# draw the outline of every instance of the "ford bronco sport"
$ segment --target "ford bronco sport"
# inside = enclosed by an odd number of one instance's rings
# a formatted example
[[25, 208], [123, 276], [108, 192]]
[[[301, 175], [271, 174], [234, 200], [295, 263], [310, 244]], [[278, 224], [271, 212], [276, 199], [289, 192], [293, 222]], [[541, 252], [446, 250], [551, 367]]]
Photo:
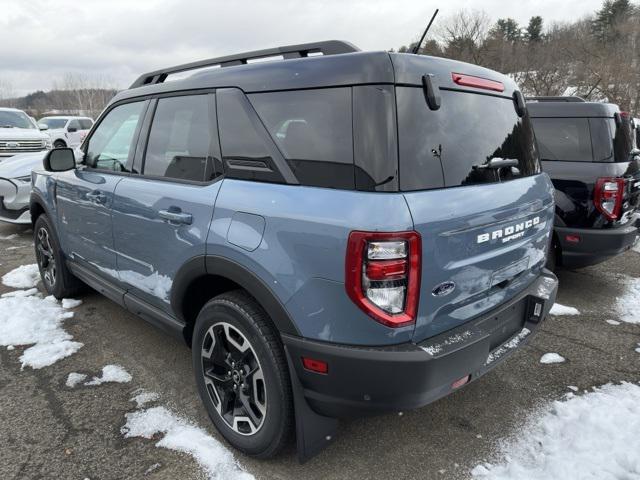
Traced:
[[278, 452], [295, 429], [300, 459], [308, 458], [334, 438], [338, 417], [421, 407], [474, 380], [503, 360], [535, 331], [554, 303], [558, 279], [544, 267], [554, 219], [553, 185], [541, 171], [525, 101], [510, 78], [473, 65], [422, 56], [360, 51], [349, 43], [330, 41], [272, 49], [198, 62], [144, 74], [129, 89], [118, 94], [103, 112], [82, 146], [84, 158], [78, 166], [70, 149], [55, 149], [44, 159], [44, 171], [34, 173], [31, 206], [38, 263], [46, 289], [58, 298], [70, 295], [84, 282], [142, 318], [185, 339], [192, 348], [196, 383], [211, 419], [228, 442], [247, 454], [265, 458]]
[[554, 268], [556, 264], [569, 268], [583, 267], [599, 263], [631, 248], [636, 240], [640, 223], [640, 151], [636, 148], [631, 117], [613, 104], [586, 102], [578, 97], [539, 97], [528, 101], [528, 108], [536, 135], [543, 170], [549, 174], [556, 190], [556, 210], [553, 241], [549, 256], [548, 268]]

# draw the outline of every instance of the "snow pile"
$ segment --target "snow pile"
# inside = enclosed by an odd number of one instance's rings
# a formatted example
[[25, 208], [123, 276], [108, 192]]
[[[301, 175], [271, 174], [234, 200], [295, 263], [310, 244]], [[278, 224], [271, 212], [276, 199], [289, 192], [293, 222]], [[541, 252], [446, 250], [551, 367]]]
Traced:
[[140, 408], [144, 406], [148, 403], [156, 401], [160, 398], [160, 395], [155, 392], [152, 392], [141, 390], [130, 400], [136, 402], [137, 408]]
[[80, 349], [84, 344], [72, 341], [73, 337], [62, 329], [62, 322], [73, 316], [73, 312], [68, 312], [52, 297], [41, 298], [40, 294], [34, 295], [28, 290], [22, 293], [14, 292], [12, 296], [7, 295], [0, 298], [0, 346], [25, 345], [32, 345], [24, 351], [20, 358], [23, 369], [26, 365], [36, 369], [51, 365], [61, 359], [71, 355]]
[[534, 417], [517, 437], [503, 446], [502, 453], [505, 459], [501, 465], [486, 464], [477, 466], [471, 473], [475, 477], [489, 478], [493, 480], [606, 479], [625, 479], [640, 478], [640, 401], [640, 386], [632, 383], [623, 383], [619, 385], [607, 384], [581, 396], [570, 393], [565, 401], [556, 401], [542, 412]]
[[118, 365], [106, 365], [102, 370], [102, 377], [95, 377], [90, 381], [83, 384], [86, 386], [95, 386], [100, 385], [104, 383], [110, 382], [121, 383], [127, 383], [132, 380], [132, 376], [122, 367]]
[[567, 360], [566, 359], [557, 353], [545, 353], [540, 359], [540, 363], [544, 364], [563, 363]]
[[2, 298], [13, 297], [23, 297], [35, 295], [39, 292], [37, 288], [30, 288], [32, 289], [24, 290], [17, 290], [5, 293], [1, 295]]
[[7, 286], [15, 288], [31, 288], [36, 286], [40, 279], [40, 275], [37, 264], [33, 264], [29, 265], [22, 265], [4, 275], [2, 278], [2, 283]]
[[640, 240], [637, 240], [635, 244], [632, 248], [634, 251], [640, 253]]
[[156, 443], [156, 446], [170, 449], [189, 454], [196, 460], [205, 471], [209, 479], [242, 480], [247, 480], [255, 478], [240, 468], [237, 464], [231, 452], [202, 429], [192, 424], [164, 407], [155, 407], [144, 410], [139, 410], [126, 414], [126, 423], [121, 432], [126, 438], [141, 437], [149, 439], [159, 433], [164, 435], [162, 439]]
[[579, 315], [580, 313], [576, 308], [562, 305], [556, 302], [552, 307], [549, 313], [552, 315], [561, 316], [575, 315]]
[[615, 320], [609, 319], [605, 321], [607, 322], [607, 323], [614, 326], [617, 326], [621, 324], [621, 322]]
[[622, 296], [617, 298], [616, 307], [620, 320], [629, 323], [640, 324], [640, 279], [627, 276], [624, 277], [625, 291]]
[[68, 387], [73, 388], [80, 383], [84, 381], [87, 377], [87, 375], [85, 374], [73, 372], [68, 375], [65, 386], [66, 385]]
[[72, 309], [77, 307], [82, 304], [82, 300], [77, 299], [73, 299], [65, 298], [63, 299], [62, 300], [62, 304], [63, 308], [68, 309]]

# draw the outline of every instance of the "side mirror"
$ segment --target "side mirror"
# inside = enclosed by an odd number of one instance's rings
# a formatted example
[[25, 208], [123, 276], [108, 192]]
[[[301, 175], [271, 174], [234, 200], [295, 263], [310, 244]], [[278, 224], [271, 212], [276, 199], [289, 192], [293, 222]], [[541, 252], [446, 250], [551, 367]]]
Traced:
[[38, 123], [38, 126], [39, 130], [44, 131], [49, 129], [48, 125], [43, 123]]
[[75, 155], [73, 150], [69, 148], [57, 148], [49, 151], [44, 157], [43, 164], [45, 170], [51, 172], [61, 172], [71, 170], [76, 167]]
[[77, 132], [78, 129], [75, 127], [68, 127], [66, 131], [70, 133]]

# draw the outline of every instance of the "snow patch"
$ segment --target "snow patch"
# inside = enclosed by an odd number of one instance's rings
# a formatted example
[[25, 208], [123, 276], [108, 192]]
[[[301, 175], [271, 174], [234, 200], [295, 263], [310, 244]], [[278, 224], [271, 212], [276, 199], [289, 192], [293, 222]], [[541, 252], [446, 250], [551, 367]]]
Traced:
[[616, 305], [616, 310], [619, 315], [619, 319], [627, 323], [640, 324], [640, 308], [637, 307], [640, 303], [640, 278], [633, 278], [625, 275], [623, 282], [625, 287], [625, 291], [621, 296], [617, 298]]
[[486, 365], [490, 364], [501, 357], [509, 351], [514, 349], [532, 332], [525, 327], [514, 337], [510, 340], [489, 354], [485, 363]]
[[2, 283], [7, 286], [15, 288], [31, 288], [36, 286], [41, 278], [37, 264], [32, 264], [30, 265], [22, 265], [4, 275], [2, 278]]
[[5, 293], [1, 295], [2, 298], [15, 297], [23, 297], [35, 295], [39, 292], [37, 288], [30, 288], [32, 289], [24, 290], [17, 290]]
[[466, 331], [452, 335], [441, 343], [425, 346], [419, 347], [426, 352], [433, 356], [443, 351], [445, 347], [457, 344], [462, 342], [469, 338], [473, 334], [467, 330]]
[[500, 465], [483, 464], [476, 467], [471, 472], [474, 477], [483, 477], [495, 480], [597, 479], [626, 479], [637, 478], [640, 471], [640, 402], [640, 385], [625, 382], [619, 385], [607, 384], [581, 396], [573, 395], [563, 401], [556, 401], [531, 418], [525, 427], [503, 445], [500, 452], [504, 459]]
[[126, 414], [126, 423], [121, 430], [125, 438], [142, 437], [148, 439], [159, 433], [164, 435], [162, 439], [156, 443], [156, 446], [170, 449], [189, 454], [196, 460], [205, 471], [209, 480], [249, 480], [255, 478], [240, 468], [236, 462], [231, 452], [205, 431], [164, 407], [154, 407], [144, 410], [139, 410]]
[[68, 375], [65, 385], [68, 387], [73, 388], [83, 381], [87, 378], [87, 375], [85, 374], [73, 372]]
[[110, 382], [121, 383], [127, 383], [132, 380], [132, 376], [122, 367], [118, 365], [106, 365], [102, 370], [102, 377], [95, 377], [90, 381], [84, 383], [85, 386], [95, 386]]
[[40, 295], [26, 295], [27, 290], [24, 294], [17, 294], [0, 298], [0, 345], [4, 346], [15, 345], [32, 345], [24, 351], [20, 359], [23, 369], [26, 365], [36, 369], [51, 365], [61, 359], [71, 355], [80, 349], [84, 344], [73, 341], [73, 337], [62, 328], [62, 322], [73, 316], [73, 312], [68, 312], [51, 297], [42, 299]]
[[148, 403], [156, 401], [160, 398], [159, 394], [155, 392], [151, 392], [142, 390], [130, 400], [135, 401], [138, 409], [139, 408], [143, 407]]
[[557, 353], [545, 353], [540, 359], [540, 363], [545, 364], [563, 363], [567, 360], [566, 359]]
[[556, 302], [552, 307], [549, 313], [552, 315], [561, 316], [575, 315], [579, 315], [581, 313], [576, 308], [562, 305]]
[[65, 298], [63, 299], [62, 300], [62, 304], [63, 308], [68, 309], [72, 309], [77, 307], [82, 304], [82, 300], [76, 299], [71, 299]]
[[607, 323], [614, 326], [617, 326], [621, 324], [621, 322], [615, 320], [609, 319], [605, 321], [607, 322]]

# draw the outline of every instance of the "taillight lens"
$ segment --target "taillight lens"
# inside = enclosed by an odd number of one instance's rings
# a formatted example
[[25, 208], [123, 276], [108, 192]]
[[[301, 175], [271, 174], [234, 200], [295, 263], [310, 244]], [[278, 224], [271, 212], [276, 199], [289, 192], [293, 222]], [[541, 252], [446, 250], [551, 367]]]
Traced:
[[348, 295], [362, 310], [378, 322], [390, 327], [401, 327], [414, 323], [416, 318], [420, 288], [421, 250], [421, 237], [416, 231], [387, 233], [354, 231], [349, 235], [345, 268], [346, 273], [345, 284]]
[[618, 178], [604, 177], [597, 180], [594, 191], [594, 203], [597, 209], [609, 220], [613, 221], [620, 217], [623, 201], [625, 182], [623, 178]]
[[457, 85], [466, 86], [482, 89], [490, 90], [499, 92], [503, 92], [505, 88], [503, 83], [496, 81], [470, 75], [463, 74], [457, 73], [452, 73], [452, 79]]

